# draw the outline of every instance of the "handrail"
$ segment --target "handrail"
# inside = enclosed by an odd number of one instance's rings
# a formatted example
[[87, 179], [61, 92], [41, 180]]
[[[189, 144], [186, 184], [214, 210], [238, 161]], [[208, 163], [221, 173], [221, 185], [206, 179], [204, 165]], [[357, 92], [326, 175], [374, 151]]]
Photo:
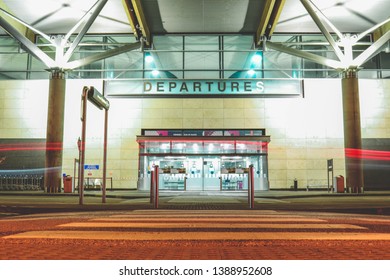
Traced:
[[[103, 179], [103, 177], [85, 177], [84, 180], [84, 188], [86, 190], [88, 190], [88, 186], [92, 185], [94, 184], [90, 184], [89, 183], [90, 180], [92, 180], [92, 183], [93, 183], [94, 180], [98, 179], [102, 181]], [[113, 190], [113, 177], [106, 177], [106, 180], [110, 180], [110, 182], [111, 188], [109, 189]], [[78, 177], [75, 177], [76, 181], [75, 179], [75, 182], [79, 183], [78, 182]], [[76, 187], [75, 185], [75, 189], [78, 189], [78, 184], [77, 185]], [[87, 184], [85, 184], [86, 183], [87, 181]]]

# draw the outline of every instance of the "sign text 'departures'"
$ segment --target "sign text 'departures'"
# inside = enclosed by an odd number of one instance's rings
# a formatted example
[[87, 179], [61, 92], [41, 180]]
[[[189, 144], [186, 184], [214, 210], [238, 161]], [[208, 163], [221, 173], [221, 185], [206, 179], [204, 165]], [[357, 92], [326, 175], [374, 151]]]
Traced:
[[105, 92], [110, 96], [116, 95], [131, 96], [137, 95], [162, 97], [165, 96], [178, 96], [183, 95], [187, 96], [208, 95], [243, 95], [276, 96], [302, 96], [303, 90], [302, 81], [297, 79], [236, 79], [214, 80], [164, 80], [160, 79], [150, 80], [111, 80], [105, 82]]

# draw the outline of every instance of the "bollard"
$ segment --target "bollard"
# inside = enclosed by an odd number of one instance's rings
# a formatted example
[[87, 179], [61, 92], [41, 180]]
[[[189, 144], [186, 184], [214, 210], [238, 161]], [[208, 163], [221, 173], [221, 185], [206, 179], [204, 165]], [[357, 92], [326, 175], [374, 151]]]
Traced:
[[250, 209], [254, 209], [254, 169], [253, 165], [250, 165], [249, 169], [248, 180], [248, 193], [249, 207]]
[[155, 180], [154, 176], [154, 172], [152, 169], [151, 173], [150, 184], [150, 203], [153, 203], [154, 201], [154, 178]]
[[294, 191], [297, 191], [298, 189], [298, 183], [297, 179], [294, 179]]
[[157, 164], [155, 167], [155, 174], [154, 184], [155, 188], [154, 199], [154, 205], [155, 209], [158, 209], [159, 203], [159, 171], [159, 167]]

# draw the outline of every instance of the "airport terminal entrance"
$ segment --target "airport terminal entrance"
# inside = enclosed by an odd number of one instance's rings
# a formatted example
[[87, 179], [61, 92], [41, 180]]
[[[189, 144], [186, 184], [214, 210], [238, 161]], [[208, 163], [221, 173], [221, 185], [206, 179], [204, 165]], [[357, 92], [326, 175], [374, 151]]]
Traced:
[[136, 137], [139, 144], [139, 167], [138, 190], [149, 190], [151, 172], [155, 166], [159, 166], [159, 190], [166, 191], [247, 191], [249, 167], [253, 165], [255, 173], [255, 190], [269, 190], [267, 158], [267, 148], [269, 141], [269, 136], [265, 136], [265, 129], [258, 130], [143, 130], [141, 135]]

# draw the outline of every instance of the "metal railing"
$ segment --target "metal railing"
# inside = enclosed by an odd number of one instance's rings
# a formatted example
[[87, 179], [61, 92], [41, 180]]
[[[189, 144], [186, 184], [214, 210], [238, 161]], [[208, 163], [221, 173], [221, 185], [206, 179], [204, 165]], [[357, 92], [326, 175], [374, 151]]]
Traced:
[[36, 191], [43, 190], [43, 185], [44, 179], [43, 175], [39, 175], [37, 174], [35, 175], [0, 175], [0, 191]]
[[[84, 190], [101, 190], [101, 189], [103, 185], [103, 177], [87, 177], [85, 178], [84, 179]], [[78, 190], [79, 187], [78, 182], [79, 182], [78, 177], [74, 177], [74, 182], [75, 190]], [[110, 183], [110, 190], [113, 190], [113, 177], [107, 177], [106, 180], [108, 180]]]

